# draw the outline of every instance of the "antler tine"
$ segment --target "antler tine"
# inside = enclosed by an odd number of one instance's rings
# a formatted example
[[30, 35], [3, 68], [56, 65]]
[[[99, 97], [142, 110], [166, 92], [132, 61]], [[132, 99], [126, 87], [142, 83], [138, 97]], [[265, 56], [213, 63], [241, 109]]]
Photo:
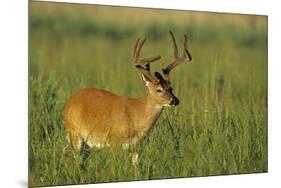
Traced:
[[174, 47], [174, 57], [177, 58], [178, 58], [178, 50], [175, 38], [172, 32], [170, 30], [169, 32], [171, 36]]
[[184, 59], [187, 59], [189, 61], [193, 60], [192, 59], [191, 55], [187, 47], [187, 36], [185, 33], [184, 38], [184, 51], [183, 55]]
[[156, 56], [139, 59], [141, 58], [139, 58], [140, 52], [146, 40], [146, 39], [141, 40], [139, 39], [138, 39], [135, 45], [133, 53], [133, 57], [134, 61], [133, 62], [135, 66], [138, 65], [147, 65], [152, 62], [159, 60], [162, 57], [160, 56]]
[[133, 59], [136, 55], [136, 52], [140, 39], [137, 39], [137, 40], [134, 46], [133, 53]]
[[[136, 67], [141, 73], [152, 81], [156, 81], [156, 79], [150, 72], [150, 63], [158, 60], [162, 57], [160, 56], [156, 56], [144, 58], [139, 58], [140, 54], [140, 52], [146, 40], [147, 39], [140, 40], [139, 38], [136, 42], [136, 43], [133, 50], [133, 63]], [[141, 66], [144, 65], [145, 67]]]
[[165, 68], [161, 70], [163, 71], [163, 73], [167, 80], [169, 80], [169, 72], [178, 65], [182, 63], [188, 62], [192, 60], [191, 56], [187, 48], [187, 37], [188, 36], [184, 35], [184, 45], [183, 56], [181, 57], [178, 56], [178, 50], [175, 38], [172, 32], [170, 30], [169, 34], [170, 33], [172, 40], [174, 48], [174, 54], [175, 60]]
[[141, 40], [137, 48], [136, 53], [136, 57], [138, 58], [140, 54], [140, 49], [141, 51], [142, 47], [144, 44], [146, 40], [146, 38], [142, 39], [144, 40]]

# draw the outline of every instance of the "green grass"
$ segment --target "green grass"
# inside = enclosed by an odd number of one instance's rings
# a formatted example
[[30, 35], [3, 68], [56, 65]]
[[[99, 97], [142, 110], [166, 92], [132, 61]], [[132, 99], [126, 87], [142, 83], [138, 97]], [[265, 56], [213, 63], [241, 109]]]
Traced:
[[[197, 24], [191, 25], [179, 25], [154, 21], [142, 27], [133, 26], [109, 22], [101, 22], [93, 23], [83, 19], [69, 20], [65, 17], [45, 17], [41, 15], [31, 15], [30, 24], [29, 99], [29, 186], [36, 186], [135, 180], [231, 174], [259, 172], [267, 172], [267, 53], [266, 28], [260, 29], [251, 26], [241, 28], [228, 24], [217, 26]], [[135, 98], [140, 97], [147, 92], [139, 74], [131, 64], [131, 53], [133, 45], [138, 37], [146, 35], [148, 40], [144, 47], [142, 55], [162, 55], [161, 62], [168, 63], [173, 59], [172, 45], [168, 33], [170, 29], [174, 31], [178, 40], [186, 32], [189, 36], [189, 48], [193, 57], [192, 63], [180, 66], [171, 73], [172, 84], [175, 94], [180, 100], [180, 105], [175, 108], [166, 108], [155, 125], [146, 137], [137, 144], [136, 149], [139, 153], [139, 163], [137, 169], [131, 164], [129, 150], [114, 149], [90, 150], [86, 159], [82, 154], [74, 158], [74, 153], [70, 148], [64, 149], [67, 144], [66, 134], [63, 123], [62, 116], [63, 107], [69, 97], [78, 90], [87, 87], [103, 88], [117, 94], [129, 96]], [[157, 62], [152, 65], [152, 69], [159, 69], [161, 63]]]

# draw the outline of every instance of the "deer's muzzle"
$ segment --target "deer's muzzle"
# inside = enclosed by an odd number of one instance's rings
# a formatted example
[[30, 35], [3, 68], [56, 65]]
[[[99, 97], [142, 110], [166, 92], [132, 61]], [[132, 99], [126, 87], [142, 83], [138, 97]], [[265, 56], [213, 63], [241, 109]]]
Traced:
[[179, 103], [179, 101], [177, 97], [173, 96], [172, 101], [171, 99], [170, 105], [175, 106], [177, 106]]

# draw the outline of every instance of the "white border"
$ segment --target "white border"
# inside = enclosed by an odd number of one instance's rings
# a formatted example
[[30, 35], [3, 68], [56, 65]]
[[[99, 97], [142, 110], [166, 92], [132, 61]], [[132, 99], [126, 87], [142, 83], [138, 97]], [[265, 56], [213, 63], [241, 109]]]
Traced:
[[[270, 0], [265, 1], [257, 0], [253, 1], [237, 0], [172, 0], [168, 1], [158, 0], [144, 0], [140, 1], [126, 0], [111, 1], [101, 0], [67, 0], [67, 2], [78, 2], [113, 5], [121, 5], [139, 7], [146, 7], [208, 11], [240, 13], [255, 14], [265, 14], [269, 15], [269, 114], [269, 174], [259, 174], [211, 177], [150, 181], [145, 181], [121, 183], [99, 184], [76, 186], [71, 187], [132, 187], [130, 186], [139, 187], [169, 187], [173, 186], [180, 187], [206, 187], [210, 188], [229, 187], [263, 187], [280, 187], [280, 162], [281, 158], [280, 149], [281, 138], [280, 105], [281, 90], [280, 83], [280, 75], [281, 66], [280, 59], [281, 45], [280, 36], [281, 34], [278, 1]], [[0, 146], [1, 150], [0, 159], [0, 187], [26, 187], [27, 177], [27, 70], [27, 0], [7, 0], [1, 3], [0, 10], [0, 43], [1, 47], [0, 56], [0, 127]]]
[[[125, 6], [138, 7], [162, 8], [170, 9], [191, 10], [211, 11], [218, 12], [240, 13], [242, 12], [248, 14], [267, 14], [268, 10], [265, 9], [264, 5], [264, 1], [258, 0], [253, 1], [231, 0], [210, 0], [206, 2], [202, 0], [196, 1], [198, 0], [168, 0], [170, 1], [153, 0], [153, 2], [150, 0], [143, 0], [139, 1], [131, 0], [55, 0], [55, 2], [83, 3], [92, 4], [115, 5]], [[41, 0], [44, 1], [49, 1], [47, 0]]]

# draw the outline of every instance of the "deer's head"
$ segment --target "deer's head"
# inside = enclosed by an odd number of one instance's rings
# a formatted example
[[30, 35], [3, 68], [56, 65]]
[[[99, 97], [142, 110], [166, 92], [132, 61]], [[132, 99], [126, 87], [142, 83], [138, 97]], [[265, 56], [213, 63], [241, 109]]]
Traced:
[[143, 45], [146, 39], [142, 40], [138, 39], [134, 47], [133, 54], [133, 64], [142, 74], [143, 79], [151, 95], [159, 105], [164, 106], [175, 106], [179, 104], [178, 98], [173, 94], [173, 90], [170, 81], [169, 72], [178, 65], [186, 62], [190, 62], [192, 58], [187, 48], [187, 37], [188, 36], [184, 35], [184, 46], [183, 55], [181, 56], [178, 55], [178, 50], [175, 38], [172, 32], [170, 32], [174, 48], [174, 55], [175, 59], [167, 67], [162, 69], [163, 77], [159, 72], [155, 72], [153, 75], [150, 71], [150, 63], [159, 60], [162, 56], [157, 56], [145, 58], [140, 59], [140, 52]]

